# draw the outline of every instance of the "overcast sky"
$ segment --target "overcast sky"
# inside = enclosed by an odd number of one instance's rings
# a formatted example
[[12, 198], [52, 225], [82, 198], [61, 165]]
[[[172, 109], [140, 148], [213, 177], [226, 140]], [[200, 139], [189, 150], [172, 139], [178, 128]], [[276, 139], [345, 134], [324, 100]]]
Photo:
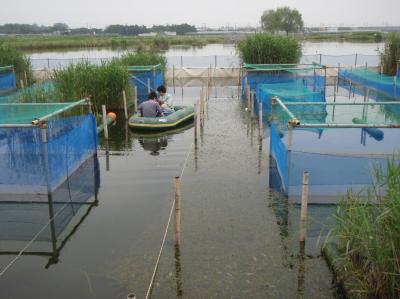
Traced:
[[199, 26], [205, 25], [209, 27], [258, 25], [262, 11], [269, 9], [274, 9], [281, 6], [287, 6], [298, 9], [302, 15], [306, 26], [342, 26], [353, 25], [357, 26], [372, 25], [400, 25], [400, 0], [262, 0], [198, 0], [194, 1], [186, 0], [69, 0], [62, 1], [58, 0], [0, 0], [0, 24], [11, 23], [33, 23], [51, 25], [56, 22], [63, 22], [74, 28], [82, 26], [97, 27], [104, 27], [110, 24], [137, 24], [149, 26], [156, 24], [170, 24], [187, 23]]

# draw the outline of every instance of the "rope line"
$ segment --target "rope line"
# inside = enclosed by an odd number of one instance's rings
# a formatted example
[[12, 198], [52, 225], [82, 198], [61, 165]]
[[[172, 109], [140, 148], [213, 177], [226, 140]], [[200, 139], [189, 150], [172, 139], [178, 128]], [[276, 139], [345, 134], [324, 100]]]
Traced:
[[30, 246], [38, 237], [59, 214], [61, 212], [70, 204], [68, 203], [67, 203], [46, 223], [43, 227], [27, 244], [18, 254], [0, 273], [0, 277], [5, 274], [6, 271], [15, 263]]
[[[148, 289], [146, 295], [145, 299], [149, 299], [150, 297], [154, 282], [157, 272], [160, 260], [164, 247], [166, 238], [169, 228], [170, 223], [172, 218], [172, 216], [175, 206], [175, 200], [173, 200], [168, 220], [165, 229], [161, 245], [155, 265], [153, 272]], [[180, 176], [181, 180], [183, 177], [183, 175], [186, 168], [187, 162], [193, 146], [194, 145], [194, 141], [193, 140], [189, 149], [184, 162]]]

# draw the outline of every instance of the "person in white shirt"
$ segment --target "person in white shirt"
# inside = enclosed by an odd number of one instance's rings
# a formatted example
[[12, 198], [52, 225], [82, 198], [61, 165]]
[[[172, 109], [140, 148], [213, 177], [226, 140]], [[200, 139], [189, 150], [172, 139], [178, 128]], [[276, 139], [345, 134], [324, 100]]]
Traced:
[[157, 89], [157, 91], [159, 95], [159, 100], [163, 103], [167, 104], [169, 108], [173, 108], [173, 100], [171, 94], [170, 94], [166, 92], [166, 88], [164, 85], [160, 85]]

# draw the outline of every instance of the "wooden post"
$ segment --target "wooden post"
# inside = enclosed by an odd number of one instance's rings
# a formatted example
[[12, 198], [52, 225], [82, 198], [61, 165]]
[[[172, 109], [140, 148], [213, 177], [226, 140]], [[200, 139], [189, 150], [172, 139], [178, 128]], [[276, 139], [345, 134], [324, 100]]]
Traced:
[[250, 89], [248, 85], [246, 85], [245, 92], [246, 90], [245, 95], [246, 93], [247, 106], [249, 113], [250, 111], [251, 100], [250, 97]]
[[134, 89], [134, 94], [135, 92], [134, 99], [134, 106], [135, 112], [138, 111], [138, 93], [137, 86], [135, 86]]
[[327, 78], [327, 69], [325, 65], [324, 68], [324, 99], [326, 98], [326, 94]]
[[173, 85], [174, 87], [175, 85], [175, 67], [173, 63], [172, 73]]
[[263, 127], [263, 106], [261, 102], [259, 104], [259, 140], [262, 141]]
[[307, 171], [303, 173], [303, 185], [302, 189], [301, 206], [300, 230], [300, 242], [305, 242], [306, 234], [307, 211], [308, 199], [308, 190], [309, 174]]
[[149, 78], [147, 79], [148, 93], [152, 92], [151, 91], [151, 82]]
[[24, 83], [22, 79], [20, 81], [20, 86], [23, 90], [25, 88], [24, 85]]
[[180, 240], [180, 230], [181, 224], [180, 220], [181, 210], [181, 179], [178, 175], [175, 178], [175, 224], [174, 229], [175, 227], [174, 234], [175, 245], [180, 245], [181, 241]]
[[254, 91], [251, 91], [250, 94], [250, 106], [251, 104], [250, 110], [251, 116], [253, 116], [254, 110]]
[[338, 69], [337, 80], [337, 84], [336, 89], [337, 87], [337, 91], [338, 93], [339, 85], [339, 81], [340, 67], [340, 63], [338, 63]]
[[127, 299], [136, 299], [136, 294], [132, 293], [131, 293], [127, 295]]
[[127, 102], [125, 90], [123, 90], [123, 102], [124, 108], [125, 118], [127, 121], [128, 117]]
[[194, 105], [194, 136], [195, 144], [197, 144], [197, 129], [198, 131], [197, 125], [198, 121], [197, 120], [197, 108], [198, 104], [196, 102]]
[[357, 66], [358, 54], [356, 52], [355, 57], [355, 69]]
[[106, 110], [106, 106], [104, 105], [102, 105], [102, 116], [104, 131], [104, 138], [107, 139], [108, 139], [108, 128], [107, 123]]

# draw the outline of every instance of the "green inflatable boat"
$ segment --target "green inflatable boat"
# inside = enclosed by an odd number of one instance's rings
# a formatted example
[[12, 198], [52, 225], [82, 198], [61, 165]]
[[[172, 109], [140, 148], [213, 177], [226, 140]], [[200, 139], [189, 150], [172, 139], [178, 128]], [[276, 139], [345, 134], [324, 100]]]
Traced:
[[173, 129], [178, 127], [184, 124], [186, 124], [194, 118], [194, 108], [191, 106], [174, 106], [175, 112], [167, 116], [161, 117], [142, 117], [138, 114], [133, 115], [129, 120], [129, 126], [133, 129], [137, 130], [156, 131], [160, 131]]

